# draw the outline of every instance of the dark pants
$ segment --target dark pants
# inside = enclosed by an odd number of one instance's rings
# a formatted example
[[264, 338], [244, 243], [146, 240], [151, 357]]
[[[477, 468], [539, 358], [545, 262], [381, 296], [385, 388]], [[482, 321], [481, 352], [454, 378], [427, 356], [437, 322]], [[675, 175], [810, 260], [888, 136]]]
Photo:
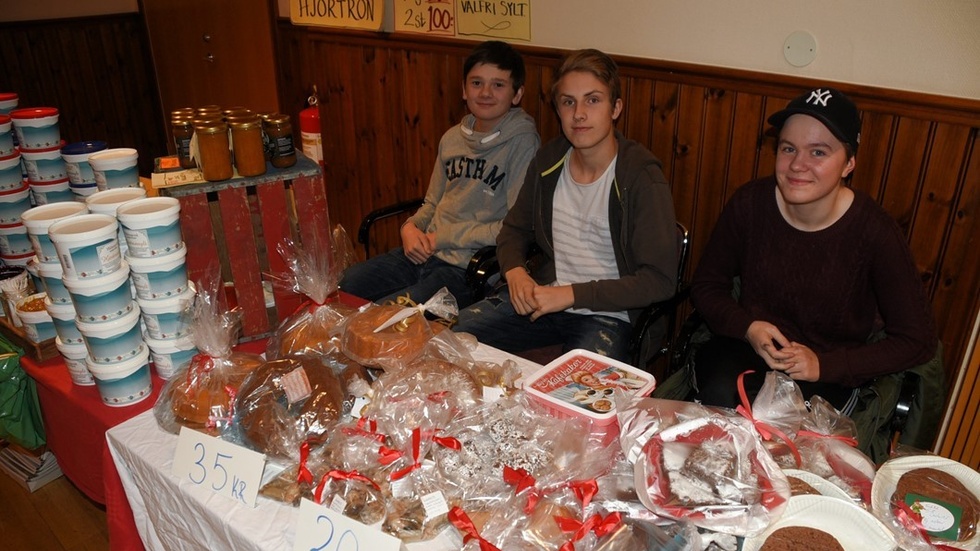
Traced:
[[[703, 404], [733, 408], [740, 404], [737, 383], [739, 374], [747, 370], [754, 370], [754, 373], [746, 375], [743, 380], [745, 389], [750, 401], [754, 400], [765, 380], [766, 373], [771, 369], [746, 341], [726, 337], [714, 336], [702, 345], [696, 353], [694, 363], [697, 393], [694, 397]], [[838, 409], [844, 408], [853, 393], [853, 389], [830, 383], [796, 381], [804, 397], [807, 401], [812, 395], [819, 395]]]
[[480, 342], [511, 353], [558, 344], [563, 345], [563, 351], [580, 348], [625, 362], [629, 361], [629, 340], [631, 333], [631, 323], [607, 316], [595, 315], [584, 315], [562, 312], [547, 314], [532, 322], [529, 316], [521, 316], [513, 309], [508, 290], [505, 286], [500, 292], [461, 311], [458, 321], [452, 330], [472, 333]]
[[353, 295], [382, 304], [407, 294], [411, 300], [420, 304], [425, 302], [444, 286], [454, 295], [460, 310], [473, 302], [474, 298], [472, 290], [465, 282], [465, 270], [447, 263], [433, 256], [420, 265], [413, 264], [405, 255], [400, 247], [347, 268], [339, 285], [340, 289]]

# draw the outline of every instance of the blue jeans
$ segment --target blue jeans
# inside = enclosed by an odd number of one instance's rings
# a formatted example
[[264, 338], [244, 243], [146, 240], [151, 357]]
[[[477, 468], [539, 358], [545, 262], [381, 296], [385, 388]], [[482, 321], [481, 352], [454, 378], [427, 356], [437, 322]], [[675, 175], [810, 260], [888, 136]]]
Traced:
[[458, 321], [453, 327], [454, 331], [471, 333], [482, 343], [512, 353], [558, 344], [562, 345], [564, 351], [580, 348], [625, 362], [629, 361], [629, 342], [632, 324], [612, 317], [597, 315], [584, 315], [562, 312], [547, 314], [532, 322], [529, 316], [522, 316], [515, 311], [510, 300], [508, 289], [504, 287], [495, 295], [461, 310]]
[[382, 304], [407, 294], [416, 303], [424, 303], [444, 286], [454, 295], [460, 310], [474, 301], [473, 291], [465, 282], [465, 270], [447, 263], [433, 256], [420, 265], [413, 264], [405, 255], [400, 246], [386, 253], [356, 264], [346, 270], [339, 284], [340, 289], [353, 295]]

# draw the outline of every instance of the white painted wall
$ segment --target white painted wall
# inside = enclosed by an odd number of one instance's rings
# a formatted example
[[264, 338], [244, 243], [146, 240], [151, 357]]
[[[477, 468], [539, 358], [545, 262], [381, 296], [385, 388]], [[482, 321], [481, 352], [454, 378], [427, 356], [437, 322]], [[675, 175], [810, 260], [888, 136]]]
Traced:
[[[531, 44], [566, 49], [594, 47], [610, 53], [822, 79], [894, 89], [980, 99], [980, 0], [527, 0], [531, 6]], [[809, 66], [798, 68], [787, 63], [781, 51], [786, 37], [796, 30], [808, 31], [817, 39], [817, 56]], [[282, 17], [288, 17], [290, 0], [277, 0]], [[394, 0], [384, 0], [389, 12]], [[390, 15], [384, 28], [392, 30]]]

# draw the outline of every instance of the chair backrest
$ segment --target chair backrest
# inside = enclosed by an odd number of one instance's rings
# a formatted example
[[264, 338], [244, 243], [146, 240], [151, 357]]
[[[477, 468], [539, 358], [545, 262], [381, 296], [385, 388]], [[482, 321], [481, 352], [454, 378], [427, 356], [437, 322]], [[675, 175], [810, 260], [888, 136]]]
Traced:
[[684, 285], [687, 278], [687, 260], [689, 255], [690, 243], [690, 231], [681, 223], [676, 221], [676, 227], [678, 234], [678, 252], [677, 287], [677, 291], [680, 291]]

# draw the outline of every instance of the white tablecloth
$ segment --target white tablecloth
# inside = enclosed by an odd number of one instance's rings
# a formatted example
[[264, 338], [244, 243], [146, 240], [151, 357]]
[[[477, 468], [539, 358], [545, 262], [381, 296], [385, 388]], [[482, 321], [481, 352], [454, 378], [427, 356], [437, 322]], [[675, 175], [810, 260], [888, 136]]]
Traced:
[[[173, 476], [171, 470], [178, 437], [160, 429], [150, 410], [110, 429], [106, 434], [109, 449], [133, 512], [137, 528], [146, 548], [151, 551], [202, 550], [213, 551], [292, 550], [299, 509], [261, 496], [257, 500], [257, 506], [252, 508]], [[478, 360], [501, 361], [505, 358], [515, 359], [525, 375], [534, 373], [541, 365], [481, 345], [473, 357]], [[459, 546], [438, 540], [405, 546], [410, 550], [451, 551]]]

